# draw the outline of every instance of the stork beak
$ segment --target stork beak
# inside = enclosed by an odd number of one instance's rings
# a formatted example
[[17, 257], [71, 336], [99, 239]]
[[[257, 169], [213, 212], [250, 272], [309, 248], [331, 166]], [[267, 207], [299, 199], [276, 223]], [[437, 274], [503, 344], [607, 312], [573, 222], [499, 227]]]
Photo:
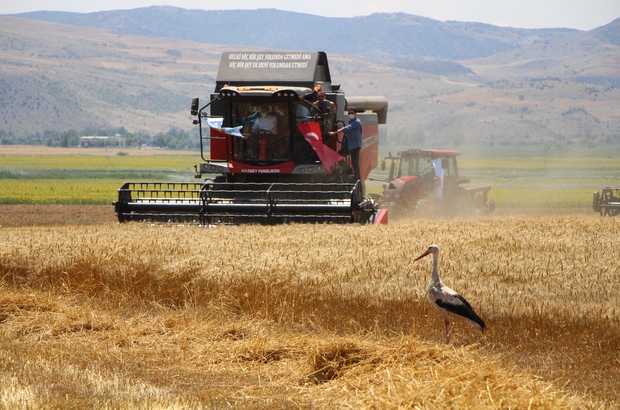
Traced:
[[429, 253], [430, 255], [430, 251], [428, 250], [426, 251], [415, 259], [414, 261], [416, 261], [428, 255]]

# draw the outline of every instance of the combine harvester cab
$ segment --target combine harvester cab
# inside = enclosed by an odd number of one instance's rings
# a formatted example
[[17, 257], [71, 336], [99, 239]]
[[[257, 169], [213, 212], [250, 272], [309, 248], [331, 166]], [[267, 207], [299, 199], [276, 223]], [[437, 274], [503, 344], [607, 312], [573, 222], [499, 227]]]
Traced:
[[[194, 166], [197, 179], [207, 176], [204, 182], [127, 182], [118, 191], [118, 199], [114, 204], [119, 221], [190, 222], [204, 224], [229, 223], [258, 223], [271, 224], [292, 222], [387, 223], [387, 211], [378, 207], [374, 200], [364, 195], [364, 182], [371, 170], [378, 165], [378, 125], [386, 123], [388, 101], [382, 97], [346, 97], [339, 86], [332, 83], [326, 54], [322, 52], [284, 52], [242, 53], [228, 52], [222, 54], [214, 92], [203, 107], [197, 97], [191, 103], [191, 114], [200, 131], [201, 163]], [[342, 144], [341, 135], [329, 137], [328, 132], [342, 126], [347, 107], [355, 107], [363, 126], [363, 144], [360, 154], [361, 181], [354, 181], [350, 164], [338, 154]], [[325, 92], [326, 102], [318, 102], [319, 91]]]
[[383, 159], [381, 168], [385, 171], [386, 165], [386, 160], [390, 161], [389, 175], [387, 179], [373, 179], [388, 182], [384, 187], [383, 195], [378, 199], [383, 208], [394, 207], [407, 212], [437, 212], [441, 215], [451, 216], [466, 215], [486, 209], [491, 213], [495, 208], [495, 201], [487, 199], [491, 186], [463, 187], [462, 184], [468, 184], [470, 180], [460, 175], [457, 158], [461, 154], [457, 151], [450, 150], [410, 149]]

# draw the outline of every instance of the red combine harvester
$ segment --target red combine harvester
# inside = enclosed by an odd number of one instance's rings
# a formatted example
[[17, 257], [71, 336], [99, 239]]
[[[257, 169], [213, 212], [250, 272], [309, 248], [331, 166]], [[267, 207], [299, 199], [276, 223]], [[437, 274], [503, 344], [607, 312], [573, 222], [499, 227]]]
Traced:
[[376, 198], [383, 208], [393, 207], [407, 213], [438, 213], [448, 216], [465, 215], [485, 209], [491, 212], [496, 208], [493, 200], [488, 200], [488, 194], [492, 186], [466, 187], [460, 186], [471, 181], [460, 175], [457, 161], [458, 151], [448, 150], [410, 149], [383, 159], [381, 166], [385, 171], [386, 165], [386, 160], [390, 160], [390, 166], [388, 179], [372, 179], [386, 182], [382, 196]]
[[[387, 223], [387, 211], [379, 208], [372, 198], [365, 196], [363, 183], [372, 169], [378, 165], [378, 125], [386, 123], [388, 103], [384, 97], [346, 97], [338, 84], [332, 84], [326, 52], [279, 52], [245, 53], [228, 52], [222, 54], [214, 91], [206, 105], [201, 106], [198, 97], [192, 100], [191, 113], [199, 127], [202, 163], [195, 165], [197, 179], [210, 175], [204, 182], [189, 183], [169, 182], [127, 182], [118, 191], [118, 200], [114, 202], [116, 214], [120, 222], [130, 221], [191, 222], [203, 224], [230, 223], [255, 223], [272, 224], [294, 222]], [[343, 136], [329, 136], [328, 132], [341, 126], [347, 107], [355, 107], [363, 126], [363, 146], [360, 152], [361, 181], [354, 181], [350, 164], [338, 154]], [[325, 92], [327, 102], [320, 103], [316, 97], [319, 91]]]

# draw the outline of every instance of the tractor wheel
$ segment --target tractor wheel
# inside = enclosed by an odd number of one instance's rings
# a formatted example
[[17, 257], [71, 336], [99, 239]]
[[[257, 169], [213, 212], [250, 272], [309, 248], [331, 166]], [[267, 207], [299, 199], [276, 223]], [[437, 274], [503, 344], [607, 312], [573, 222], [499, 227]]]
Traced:
[[478, 193], [475, 197], [473, 203], [473, 205], [476, 211], [479, 211], [484, 208], [486, 204], [485, 203], [484, 196], [482, 193]]
[[463, 188], [459, 188], [461, 187], [455, 189], [453, 194], [449, 200], [451, 201], [448, 205], [449, 215], [450, 217], [461, 216], [466, 216], [470, 215], [471, 211], [471, 199], [469, 193]]
[[601, 211], [600, 206], [600, 196], [599, 192], [594, 192], [593, 195], [593, 209], [595, 212], [599, 212]]
[[490, 212], [493, 212], [495, 209], [496, 208], [494, 200], [490, 199], [492, 200], [489, 200], [488, 204], [488, 208]]
[[603, 216], [616, 216], [620, 214], [620, 209], [608, 207], [602, 207], [601, 213], [605, 212]]
[[437, 218], [440, 214], [440, 204], [437, 199], [430, 196], [428, 196], [417, 200], [412, 208], [412, 212], [416, 217], [423, 218]]

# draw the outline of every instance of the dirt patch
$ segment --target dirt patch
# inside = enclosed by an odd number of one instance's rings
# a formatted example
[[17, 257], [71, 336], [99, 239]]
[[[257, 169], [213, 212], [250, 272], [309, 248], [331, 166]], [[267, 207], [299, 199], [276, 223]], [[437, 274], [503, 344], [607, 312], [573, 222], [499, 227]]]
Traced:
[[24, 205], [0, 205], [0, 227], [13, 226], [38, 226], [61, 225], [85, 225], [111, 223], [118, 221], [114, 212], [114, 207], [111, 205]]
[[[0, 227], [68, 225], [89, 225], [111, 223], [117, 223], [118, 221], [112, 205], [34, 205], [21, 204], [17, 205], [0, 205]], [[575, 208], [552, 209], [548, 208], [520, 209], [500, 209], [485, 217], [496, 218], [515, 217], [529, 215], [595, 215], [590, 209]], [[407, 216], [401, 217], [393, 215], [394, 221], [401, 222], [412, 218]]]

